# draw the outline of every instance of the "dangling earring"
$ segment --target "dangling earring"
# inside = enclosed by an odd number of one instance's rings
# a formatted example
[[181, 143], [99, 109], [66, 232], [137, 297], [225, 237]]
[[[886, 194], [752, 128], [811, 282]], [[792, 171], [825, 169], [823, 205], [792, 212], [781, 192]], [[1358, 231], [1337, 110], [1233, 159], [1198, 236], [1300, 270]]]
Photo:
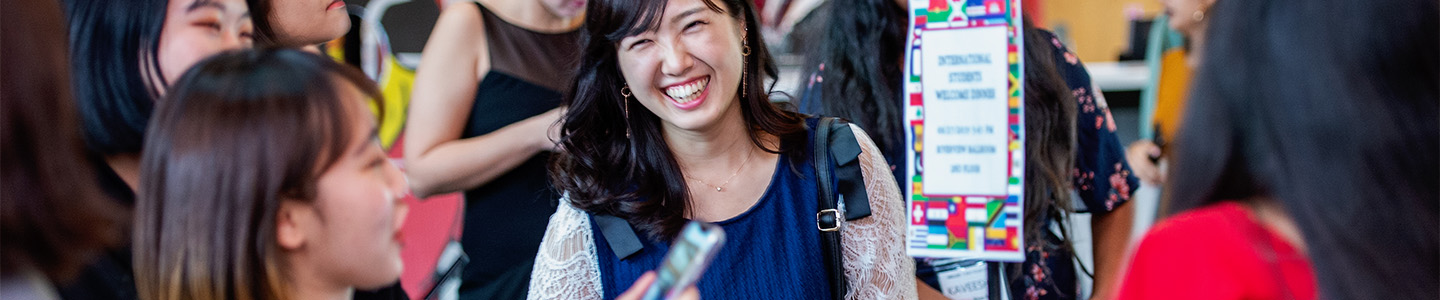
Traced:
[[628, 140], [631, 136], [631, 130], [629, 125], [628, 114], [628, 108], [629, 98], [632, 94], [627, 85], [621, 88], [622, 101], [624, 102], [623, 107], [623, 113], [625, 121], [626, 137]]
[[[746, 91], [748, 88], [748, 84], [746, 78], [748, 74], [748, 61], [743, 59], [742, 60], [742, 98], [746, 96]], [[748, 58], [748, 55], [750, 55], [751, 51], [750, 47], [748, 47], [748, 41], [742, 40], [742, 44], [743, 48], [742, 52], [742, 56]]]

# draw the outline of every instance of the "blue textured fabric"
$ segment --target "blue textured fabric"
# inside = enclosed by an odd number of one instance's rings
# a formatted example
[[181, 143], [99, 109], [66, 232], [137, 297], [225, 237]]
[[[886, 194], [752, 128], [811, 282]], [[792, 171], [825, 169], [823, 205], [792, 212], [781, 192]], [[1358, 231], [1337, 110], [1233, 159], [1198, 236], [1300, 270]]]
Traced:
[[[731, 219], [715, 223], [723, 227], [727, 240], [708, 269], [697, 283], [702, 299], [830, 299], [828, 271], [820, 253], [820, 238], [815, 221], [817, 207], [814, 169], [807, 159], [795, 167], [793, 172], [791, 159], [782, 153], [768, 188], [759, 201], [747, 211]], [[657, 269], [669, 248], [669, 244], [648, 239], [641, 235], [643, 250], [622, 260], [617, 258], [602, 234], [592, 221], [591, 229], [595, 238], [599, 270], [601, 274], [605, 299], [613, 299], [628, 288], [645, 272]], [[813, 118], [809, 124], [814, 128]]]

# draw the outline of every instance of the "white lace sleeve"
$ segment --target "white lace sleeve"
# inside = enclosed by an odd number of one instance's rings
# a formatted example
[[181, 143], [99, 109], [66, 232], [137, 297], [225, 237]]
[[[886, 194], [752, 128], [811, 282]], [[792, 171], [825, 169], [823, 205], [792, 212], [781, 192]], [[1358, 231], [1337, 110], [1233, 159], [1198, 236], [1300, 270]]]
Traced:
[[845, 223], [841, 231], [845, 273], [849, 287], [845, 299], [916, 299], [915, 270], [914, 260], [906, 254], [904, 235], [906, 228], [905, 203], [888, 165], [884, 157], [868, 136], [857, 125], [850, 125], [861, 147], [860, 164], [866, 186], [872, 213], [871, 217]]
[[562, 197], [556, 212], [551, 217], [534, 263], [527, 299], [600, 299], [603, 295], [600, 273], [598, 269], [595, 244], [587, 215], [570, 204], [568, 197]]

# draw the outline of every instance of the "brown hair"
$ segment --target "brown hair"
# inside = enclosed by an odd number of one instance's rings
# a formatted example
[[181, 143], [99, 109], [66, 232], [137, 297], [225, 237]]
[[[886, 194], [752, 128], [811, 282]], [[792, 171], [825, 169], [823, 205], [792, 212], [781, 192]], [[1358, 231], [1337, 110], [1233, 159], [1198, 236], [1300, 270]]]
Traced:
[[[1025, 245], [1042, 247], [1046, 252], [1060, 250], [1073, 256], [1074, 251], [1066, 220], [1073, 211], [1071, 204], [1073, 189], [1071, 173], [1075, 166], [1077, 135], [1077, 101], [1059, 70], [1056, 48], [1041, 30], [1035, 27], [1031, 19], [1024, 17], [1022, 22], [1024, 49], [1024, 117], [1025, 129], [1024, 202], [1024, 233]], [[1048, 220], [1054, 220], [1061, 229], [1058, 244], [1046, 239]], [[1019, 269], [1017, 264], [1011, 269], [1013, 277], [1030, 271]], [[1059, 258], [1066, 261], [1072, 257]]]
[[318, 177], [343, 154], [355, 128], [348, 128], [348, 107], [361, 103], [346, 103], [339, 93], [348, 83], [375, 100], [380, 97], [374, 83], [355, 70], [322, 57], [297, 50], [248, 50], [221, 54], [197, 64], [180, 79], [155, 113], [155, 122], [148, 130], [141, 172], [142, 181], [136, 208], [134, 244], [136, 287], [142, 299], [285, 299], [289, 290], [281, 252], [276, 242], [276, 215], [282, 201], [312, 201], [316, 198]]
[[0, 269], [12, 272], [18, 269], [35, 268], [54, 281], [63, 281], [74, 275], [91, 255], [118, 241], [120, 232], [114, 230], [122, 220], [119, 206], [99, 194], [90, 167], [85, 164], [80, 129], [70, 91], [64, 29], [60, 22], [63, 18], [57, 2], [44, 0], [6, 1], [0, 26], [0, 42], [6, 54], [0, 57], [0, 80], [5, 86], [0, 97], [0, 144], [5, 145], [0, 188], [0, 246]]
[[[667, 0], [595, 0], [588, 3], [582, 39], [583, 50], [576, 84], [563, 102], [569, 108], [564, 116], [558, 152], [550, 165], [554, 187], [567, 193], [574, 207], [588, 212], [625, 218], [640, 231], [655, 239], [667, 240], [677, 234], [686, 221], [683, 214], [689, 206], [688, 188], [677, 162], [662, 135], [660, 118], [646, 109], [630, 109], [629, 118], [621, 117], [628, 98], [621, 96], [620, 89], [624, 85], [617, 56], [617, 44], [619, 40], [651, 29], [659, 22]], [[739, 103], [752, 143], [769, 152], [785, 152], [794, 160], [809, 159], [804, 150], [806, 133], [803, 115], [781, 109], [770, 102], [765, 81], [778, 73], [761, 36], [753, 4], [746, 0], [703, 0], [708, 7], [743, 22], [745, 27], [756, 29], [745, 35], [745, 42], [753, 51], [746, 56], [744, 89]], [[780, 149], [769, 149], [759, 141], [763, 134], [778, 136], [782, 141]], [[633, 132], [633, 138], [625, 138], [627, 132]], [[650, 201], [631, 201], [642, 197]], [[724, 3], [726, 10], [716, 3]]]

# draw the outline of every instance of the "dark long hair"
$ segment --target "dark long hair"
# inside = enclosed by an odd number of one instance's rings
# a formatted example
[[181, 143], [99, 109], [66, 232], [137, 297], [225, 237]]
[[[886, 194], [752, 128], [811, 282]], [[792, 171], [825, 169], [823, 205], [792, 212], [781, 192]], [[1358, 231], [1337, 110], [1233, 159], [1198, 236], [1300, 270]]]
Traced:
[[1224, 201], [1266, 199], [1277, 201], [1300, 228], [1322, 299], [1440, 299], [1440, 200], [1440, 83], [1440, 7], [1435, 0], [1362, 1], [1358, 0], [1251, 0], [1217, 2], [1204, 53], [1186, 113], [1185, 126], [1179, 132], [1168, 194], [1176, 212]]
[[[69, 28], [72, 87], [84, 130], [86, 143], [92, 151], [105, 155], [132, 153], [140, 152], [146, 126], [153, 110], [154, 100], [160, 93], [165, 81], [159, 68], [158, 57], [159, 40], [167, 8], [168, 0], [130, 0], [122, 1], [64, 0]], [[161, 79], [157, 82], [151, 82], [151, 75]]]
[[[624, 85], [617, 59], [617, 44], [620, 39], [647, 31], [658, 23], [667, 4], [667, 0], [592, 0], [588, 5], [582, 43], [584, 48], [576, 83], [563, 101], [569, 109], [564, 117], [559, 145], [562, 150], [555, 155], [550, 167], [554, 187], [566, 192], [573, 206], [588, 212], [625, 218], [640, 231], [655, 239], [667, 240], [675, 235], [685, 222], [684, 215], [690, 199], [686, 183], [676, 160], [661, 133], [661, 119], [635, 102], [627, 119], [623, 114], [627, 100], [619, 90]], [[742, 21], [752, 31], [744, 37], [752, 53], [745, 57], [745, 90], [740, 100], [742, 114], [752, 142], [766, 151], [791, 153], [792, 158], [802, 158], [805, 135], [804, 116], [778, 108], [770, 102], [765, 81], [778, 73], [761, 38], [753, 4], [745, 0], [705, 0], [709, 8]], [[782, 140], [780, 149], [768, 149], [760, 141], [763, 134], [775, 135]], [[633, 137], [626, 138], [627, 128]], [[633, 201], [641, 197], [650, 201]]]
[[1047, 224], [1046, 220], [1066, 220], [1072, 211], [1071, 202], [1072, 181], [1071, 172], [1074, 167], [1076, 132], [1077, 103], [1056, 65], [1055, 47], [1038, 31], [1028, 17], [1023, 19], [1024, 65], [1025, 78], [1024, 83], [1025, 163], [1024, 200], [1025, 212], [1024, 221], [1026, 245], [1038, 245], [1049, 250], [1061, 248], [1073, 254], [1067, 230], [1061, 230], [1062, 243], [1058, 245], [1052, 244], [1044, 238]]
[[283, 257], [276, 240], [277, 211], [282, 201], [314, 201], [319, 176], [343, 155], [355, 129], [349, 127], [351, 107], [365, 103], [346, 103], [340, 91], [352, 85], [377, 102], [380, 96], [374, 84], [358, 71], [320, 56], [296, 50], [247, 50], [220, 54], [201, 62], [184, 74], [156, 112], [155, 124], [149, 131], [142, 160], [141, 187], [136, 205], [134, 242], [136, 286], [142, 299], [285, 299], [288, 288]]
[[54, 283], [64, 282], [74, 276], [91, 256], [118, 242], [122, 233], [114, 228], [123, 222], [122, 208], [102, 196], [92, 180], [77, 180], [93, 176], [83, 154], [84, 147], [71, 98], [63, 20], [59, 3], [51, 0], [6, 0], [0, 18], [0, 48], [5, 50], [0, 59], [0, 81], [5, 85], [0, 91], [0, 145], [4, 145], [4, 155], [0, 159], [0, 212], [0, 269], [5, 272], [1, 277], [9, 277], [19, 270], [32, 269], [42, 272]]
[[[820, 92], [824, 99], [812, 99], [818, 101], [821, 115], [838, 117], [853, 121], [869, 134], [882, 151], [900, 151], [904, 142], [903, 113], [901, 98], [903, 78], [903, 60], [909, 18], [905, 8], [891, 0], [863, 0], [859, 1], [830, 1], [812, 13], [804, 22], [819, 22], [813, 26], [804, 29], [822, 41], [806, 43], [808, 49], [802, 49], [807, 56], [805, 77], [815, 73], [825, 80]], [[809, 91], [802, 91], [803, 96]]]
[[253, 42], [258, 47], [284, 47], [288, 45], [281, 45], [271, 22], [271, 17], [273, 9], [272, 0], [246, 0], [247, 5], [252, 16], [253, 34]]

